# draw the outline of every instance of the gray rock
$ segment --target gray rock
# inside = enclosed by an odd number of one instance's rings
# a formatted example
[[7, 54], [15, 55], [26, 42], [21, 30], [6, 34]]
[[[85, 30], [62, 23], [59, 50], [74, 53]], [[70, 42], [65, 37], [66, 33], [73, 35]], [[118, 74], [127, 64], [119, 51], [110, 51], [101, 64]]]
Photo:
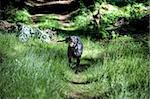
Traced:
[[31, 36], [31, 34], [32, 28], [28, 26], [21, 23], [17, 23], [17, 26], [19, 27], [17, 27], [19, 35], [19, 40], [23, 42], [24, 42], [28, 41]]
[[29, 41], [27, 40], [31, 37], [34, 37], [39, 39], [44, 42], [50, 42], [52, 39], [53, 41], [56, 36], [56, 32], [49, 29], [43, 30], [42, 30], [38, 28], [33, 28], [29, 26], [19, 23], [18, 26], [19, 34], [20, 32], [19, 39], [23, 42]]
[[49, 29], [44, 30], [38, 29], [40, 28], [35, 28], [28, 25], [26, 25], [22, 23], [19, 22], [15, 24], [14, 23], [10, 23], [6, 21], [0, 20], [0, 30], [3, 30], [8, 33], [9, 32], [13, 33], [17, 33], [18, 36], [20, 41], [22, 42], [26, 42], [27, 41], [32, 37], [37, 38], [44, 42], [48, 42], [55, 39], [56, 35], [56, 32]]

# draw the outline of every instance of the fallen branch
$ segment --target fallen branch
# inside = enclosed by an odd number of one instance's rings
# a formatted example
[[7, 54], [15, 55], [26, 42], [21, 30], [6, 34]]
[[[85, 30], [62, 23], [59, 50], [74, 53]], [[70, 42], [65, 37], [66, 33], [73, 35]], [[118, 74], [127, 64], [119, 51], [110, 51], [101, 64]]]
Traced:
[[72, 3], [74, 0], [69, 0], [67, 1], [54, 1], [43, 3], [36, 3], [32, 1], [25, 1], [24, 3], [29, 6], [31, 7], [35, 7], [48, 6], [52, 5], [56, 4], [54, 5], [59, 4], [68, 4], [68, 5]]

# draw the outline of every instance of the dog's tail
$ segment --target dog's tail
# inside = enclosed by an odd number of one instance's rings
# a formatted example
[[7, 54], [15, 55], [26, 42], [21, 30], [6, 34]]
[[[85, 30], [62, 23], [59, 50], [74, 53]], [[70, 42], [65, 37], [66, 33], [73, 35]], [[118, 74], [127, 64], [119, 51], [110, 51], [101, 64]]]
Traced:
[[56, 42], [63, 42], [67, 40], [65, 39], [63, 40], [59, 40]]

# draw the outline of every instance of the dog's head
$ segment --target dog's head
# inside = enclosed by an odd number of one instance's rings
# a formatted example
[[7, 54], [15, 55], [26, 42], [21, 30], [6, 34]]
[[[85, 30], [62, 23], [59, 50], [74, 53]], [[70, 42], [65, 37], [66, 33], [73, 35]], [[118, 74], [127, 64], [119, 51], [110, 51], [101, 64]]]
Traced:
[[70, 36], [66, 38], [66, 42], [68, 43], [70, 47], [76, 47], [78, 43], [80, 40], [78, 36]]

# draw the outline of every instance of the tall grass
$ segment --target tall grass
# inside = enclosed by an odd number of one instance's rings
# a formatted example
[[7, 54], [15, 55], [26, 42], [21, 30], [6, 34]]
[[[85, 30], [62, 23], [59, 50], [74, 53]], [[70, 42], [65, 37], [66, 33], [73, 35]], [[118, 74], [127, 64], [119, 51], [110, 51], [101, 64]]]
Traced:
[[[17, 37], [13, 34], [4, 34], [0, 33], [0, 73], [1, 71], [0, 80], [0, 98], [27, 98], [31, 99], [35, 98], [44, 99], [65, 99], [70, 97], [78, 93], [82, 96], [87, 96], [108, 99], [147, 99], [150, 97], [149, 92], [150, 88], [149, 84], [150, 78], [148, 77], [150, 68], [149, 67], [148, 52], [148, 48], [141, 42], [134, 41], [134, 39], [129, 37], [121, 37], [114, 39], [109, 42], [92, 42], [89, 38], [81, 37], [84, 45], [84, 52], [81, 61], [81, 66], [78, 68], [80, 72], [75, 75], [75, 69], [71, 69], [67, 64], [67, 59], [66, 55], [67, 45], [63, 43], [58, 43], [52, 42], [48, 44], [46, 43], [42, 43], [37, 40], [32, 40], [32, 39], [25, 43], [19, 42]], [[79, 83], [81, 84], [74, 84]]]

